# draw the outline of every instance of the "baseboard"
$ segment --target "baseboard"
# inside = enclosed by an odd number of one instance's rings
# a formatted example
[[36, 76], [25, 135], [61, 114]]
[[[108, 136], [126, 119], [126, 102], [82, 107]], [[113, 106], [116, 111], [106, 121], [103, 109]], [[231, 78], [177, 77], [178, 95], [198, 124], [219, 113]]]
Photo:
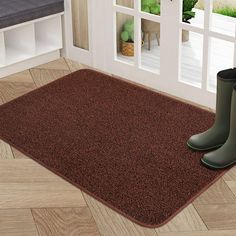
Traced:
[[52, 52], [44, 54], [43, 55], [32, 58], [29, 59], [15, 64], [0, 68], [0, 78], [1, 78], [20, 72], [29, 69], [33, 67], [40, 66], [38, 65], [44, 64], [57, 59], [60, 58], [60, 50], [57, 50]]

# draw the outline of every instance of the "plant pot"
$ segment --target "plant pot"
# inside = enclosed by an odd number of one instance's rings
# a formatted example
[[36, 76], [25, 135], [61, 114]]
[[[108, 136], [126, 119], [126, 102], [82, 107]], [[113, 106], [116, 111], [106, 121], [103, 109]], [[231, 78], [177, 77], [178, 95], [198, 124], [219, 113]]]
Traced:
[[185, 30], [182, 30], [182, 42], [188, 42], [189, 40], [189, 31]]
[[126, 56], [134, 56], [134, 43], [132, 42], [127, 42], [121, 41], [121, 53]]
[[150, 20], [142, 19], [142, 31], [148, 33], [156, 33], [160, 35], [160, 23], [151, 21]]

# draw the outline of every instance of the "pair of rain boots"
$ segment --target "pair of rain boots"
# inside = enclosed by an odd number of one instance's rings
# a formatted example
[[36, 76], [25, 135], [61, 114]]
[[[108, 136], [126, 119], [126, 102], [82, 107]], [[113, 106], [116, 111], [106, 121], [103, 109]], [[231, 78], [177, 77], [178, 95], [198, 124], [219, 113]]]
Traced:
[[212, 127], [208, 130], [202, 133], [193, 136], [188, 140], [187, 145], [192, 149], [196, 151], [205, 151], [214, 150], [206, 154], [205, 154], [201, 160], [204, 165], [210, 168], [217, 169], [222, 169], [230, 166], [236, 163], [236, 68], [230, 69], [219, 72], [217, 76], [217, 91], [216, 112], [215, 121]]

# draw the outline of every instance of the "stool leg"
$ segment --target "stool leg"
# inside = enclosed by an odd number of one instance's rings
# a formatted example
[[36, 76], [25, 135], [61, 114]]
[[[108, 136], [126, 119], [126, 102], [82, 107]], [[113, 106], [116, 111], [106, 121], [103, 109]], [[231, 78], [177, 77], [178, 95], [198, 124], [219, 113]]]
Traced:
[[146, 32], [143, 32], [143, 39], [142, 37], [143, 42], [145, 42], [146, 34]]
[[151, 33], [148, 33], [148, 49], [150, 52], [151, 48]]
[[157, 40], [158, 47], [160, 44], [160, 42], [158, 34], [156, 34]]

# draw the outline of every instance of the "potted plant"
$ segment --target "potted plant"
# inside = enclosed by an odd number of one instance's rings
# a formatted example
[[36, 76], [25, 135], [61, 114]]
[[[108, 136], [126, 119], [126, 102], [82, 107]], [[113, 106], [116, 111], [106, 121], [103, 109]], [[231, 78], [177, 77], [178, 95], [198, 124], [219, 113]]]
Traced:
[[126, 56], [134, 56], [134, 21], [132, 20], [127, 20], [123, 26], [123, 31], [121, 33], [121, 53]]
[[[198, 1], [199, 0], [184, 0], [183, 3], [183, 10], [182, 21], [186, 23], [190, 24], [190, 19], [194, 18], [196, 13], [193, 11], [192, 11], [194, 7]], [[182, 41], [184, 42], [189, 41], [189, 31], [183, 30], [182, 35]]]

